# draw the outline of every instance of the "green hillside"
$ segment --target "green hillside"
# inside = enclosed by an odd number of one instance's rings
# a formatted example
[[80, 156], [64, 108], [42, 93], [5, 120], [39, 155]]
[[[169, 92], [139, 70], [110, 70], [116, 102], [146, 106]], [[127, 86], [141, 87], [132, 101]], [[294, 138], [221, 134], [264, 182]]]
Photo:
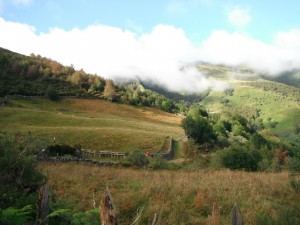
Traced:
[[300, 71], [298, 70], [292, 70], [294, 71], [290, 71], [282, 73], [277, 76], [273, 77], [264, 76], [265, 79], [267, 79], [281, 83], [285, 84], [299, 88], [300, 88]]
[[273, 81], [269, 81], [250, 71], [233, 69], [224, 66], [200, 65], [199, 67], [200, 71], [204, 72], [209, 79], [220, 79], [229, 85], [230, 89], [223, 91], [210, 91], [209, 95], [200, 103], [206, 107], [211, 113], [218, 113], [224, 116], [229, 113], [232, 114], [239, 114], [245, 117], [262, 128], [264, 132], [272, 136], [274, 135], [288, 140], [294, 142], [299, 142], [300, 138], [299, 137], [298, 129], [300, 126], [300, 89], [295, 87]]
[[75, 70], [73, 66], [65, 66], [51, 59], [37, 55], [31, 54], [29, 57], [0, 48], [0, 96], [13, 95], [34, 95], [45, 96], [49, 89], [56, 91], [59, 96], [70, 96], [83, 98], [104, 99], [112, 102], [116, 102], [133, 105], [155, 107], [170, 112], [177, 112], [177, 107], [174, 103], [164, 96], [154, 91], [145, 88], [138, 82], [131, 83], [126, 85], [116, 85], [112, 80], [106, 79], [96, 74], [88, 74], [83, 69], [79, 70]]

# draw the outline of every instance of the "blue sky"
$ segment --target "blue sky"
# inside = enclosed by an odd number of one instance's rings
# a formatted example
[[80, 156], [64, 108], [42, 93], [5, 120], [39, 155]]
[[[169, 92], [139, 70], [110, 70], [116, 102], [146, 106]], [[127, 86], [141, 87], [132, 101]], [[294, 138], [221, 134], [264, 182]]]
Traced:
[[[183, 65], [197, 61], [205, 61], [213, 63], [220, 63], [232, 66], [247, 66], [260, 73], [275, 76], [287, 70], [300, 69], [300, 16], [298, 11], [300, 7], [300, 1], [295, 0], [184, 0], [54, 0], [0, 0], [0, 46], [27, 55], [33, 53], [54, 59], [66, 65], [73, 64], [77, 70], [81, 68], [90, 73], [95, 73], [108, 78], [131, 78], [137, 76], [157, 81], [171, 89], [179, 90], [198, 91], [210, 87], [221, 88], [221, 84], [217, 82], [208, 80], [197, 71], [192, 69], [184, 71], [180, 69]], [[170, 84], [170, 76], [174, 82]]]
[[[299, 13], [300, 5], [300, 1], [294, 0], [242, 0], [236, 1], [232, 0], [228, 1], [224, 0], [122, 0], [62, 0], [58, 1], [50, 0], [0, 0], [1, 11], [0, 16], [6, 20], [28, 24], [35, 27], [37, 32], [47, 32], [50, 28], [57, 27], [64, 29], [69, 30], [75, 27], [84, 28], [93, 24], [102, 24], [131, 30], [137, 32], [150, 32], [156, 25], [161, 24], [173, 25], [184, 30], [189, 38], [196, 44], [204, 39], [214, 30], [241, 31], [261, 40], [266, 41], [271, 41], [274, 34], [280, 31], [286, 31], [290, 29], [300, 27], [300, 17]], [[249, 15], [250, 20], [244, 26], [237, 26], [228, 20], [228, 16], [234, 9], [239, 9]]]

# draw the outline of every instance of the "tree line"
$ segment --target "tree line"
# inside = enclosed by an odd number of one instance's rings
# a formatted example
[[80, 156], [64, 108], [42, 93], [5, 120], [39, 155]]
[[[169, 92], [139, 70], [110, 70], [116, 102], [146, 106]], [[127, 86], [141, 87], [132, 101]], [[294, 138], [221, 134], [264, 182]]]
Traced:
[[65, 66], [51, 59], [32, 54], [29, 56], [22, 55], [0, 48], [0, 96], [19, 94], [22, 95], [47, 95], [52, 100], [58, 100], [60, 96], [69, 96], [93, 98], [105, 99], [114, 102], [142, 106], [156, 107], [168, 112], [178, 112], [182, 109], [185, 110], [181, 103], [176, 103], [163, 95], [149, 89], [144, 88], [140, 81], [127, 84], [116, 84], [110, 79], [106, 79], [96, 74], [92, 74], [86, 73], [83, 69], [79, 70], [75, 70], [73, 65]]

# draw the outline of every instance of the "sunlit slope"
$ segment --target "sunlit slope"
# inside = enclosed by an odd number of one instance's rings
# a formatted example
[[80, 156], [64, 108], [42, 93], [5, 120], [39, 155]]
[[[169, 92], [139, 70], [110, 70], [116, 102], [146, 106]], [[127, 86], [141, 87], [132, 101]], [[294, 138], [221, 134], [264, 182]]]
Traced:
[[212, 79], [220, 79], [229, 86], [232, 91], [211, 91], [207, 97], [201, 102], [211, 112], [224, 114], [224, 112], [241, 114], [251, 120], [262, 120], [264, 126], [279, 136], [285, 138], [289, 138], [296, 139], [300, 135], [296, 133], [296, 127], [300, 126], [300, 89], [295, 87], [280, 83], [263, 79], [256, 74], [248, 71], [230, 69], [225, 67], [215, 67], [213, 66], [208, 69], [201, 68], [202, 72]]
[[182, 137], [184, 133], [180, 126], [181, 117], [155, 109], [138, 107], [111, 103], [107, 101], [97, 100], [69, 99], [58, 102], [54, 102], [38, 99], [40, 100], [15, 100], [7, 107], [0, 108], [0, 132], [25, 133], [30, 132], [35, 137], [42, 137], [47, 142], [54, 142], [54, 136], [56, 143], [63, 143], [73, 145], [80, 145], [84, 148], [88, 148], [96, 150], [129, 151], [139, 148], [141, 149], [158, 151], [162, 148], [164, 141], [167, 136]]

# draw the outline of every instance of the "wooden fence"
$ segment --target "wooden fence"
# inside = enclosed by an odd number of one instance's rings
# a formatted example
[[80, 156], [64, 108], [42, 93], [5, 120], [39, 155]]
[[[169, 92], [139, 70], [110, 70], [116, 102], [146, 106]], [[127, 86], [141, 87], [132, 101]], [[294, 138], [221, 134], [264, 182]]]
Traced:
[[[122, 158], [127, 158], [125, 157], [129, 154], [127, 153], [121, 152], [103, 151], [97, 151], [86, 149], [81, 149], [83, 155], [88, 156], [99, 157], [103, 157]], [[173, 144], [173, 137], [171, 137], [170, 140], [169, 147], [167, 151], [168, 152], [165, 152], [151, 153], [151, 156], [154, 157], [162, 157], [165, 159], [169, 160], [173, 159], [174, 155]]]

